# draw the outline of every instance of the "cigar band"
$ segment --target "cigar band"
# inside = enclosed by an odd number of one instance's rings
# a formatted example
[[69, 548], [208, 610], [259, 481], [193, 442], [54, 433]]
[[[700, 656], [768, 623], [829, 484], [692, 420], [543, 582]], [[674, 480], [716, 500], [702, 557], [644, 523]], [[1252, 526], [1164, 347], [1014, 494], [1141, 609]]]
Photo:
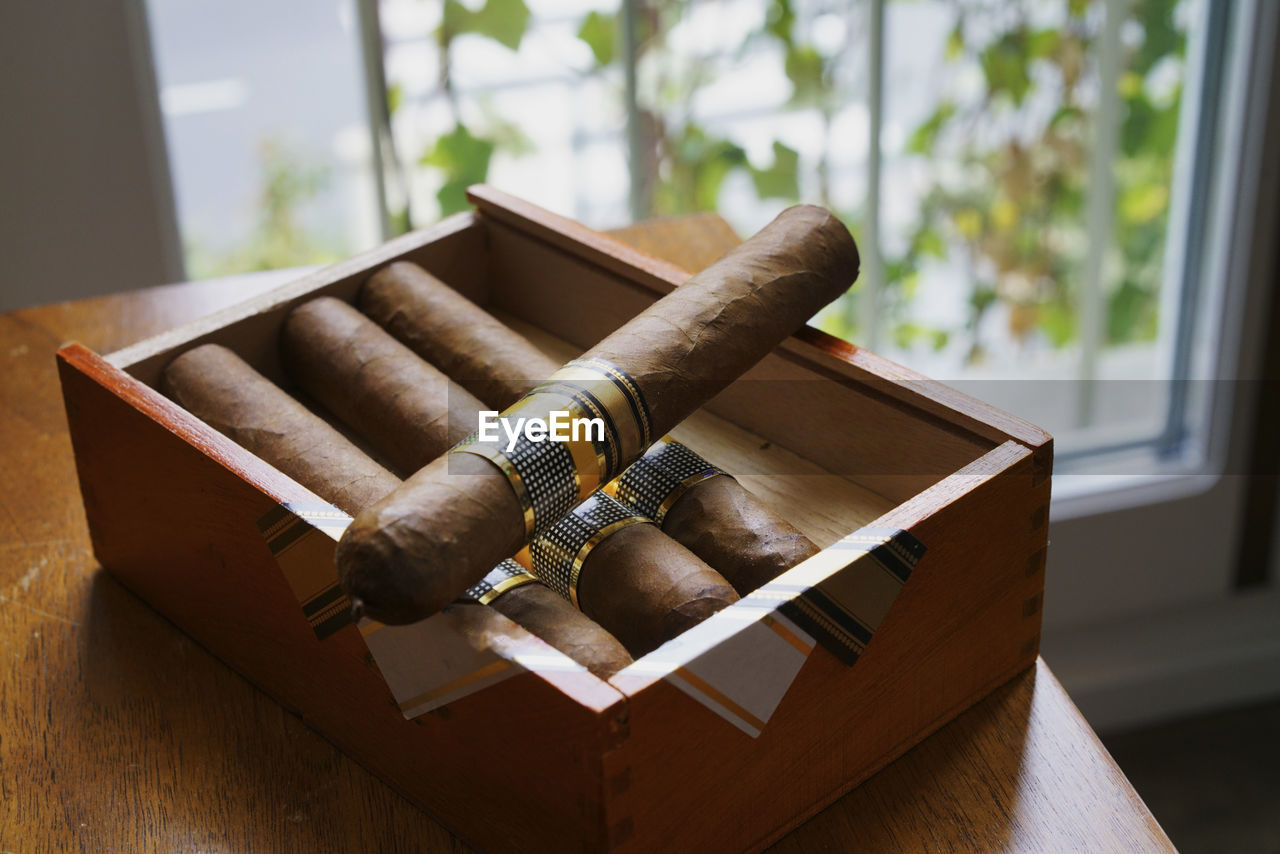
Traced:
[[537, 579], [515, 560], [508, 558], [500, 563], [481, 580], [465, 591], [462, 598], [472, 600], [486, 606], [511, 589], [530, 583], [536, 583]]
[[[475, 454], [491, 461], [504, 473], [522, 507], [527, 539], [544, 533], [574, 506], [616, 476], [625, 461], [639, 455], [650, 441], [650, 412], [636, 384], [625, 371], [601, 359], [573, 360], [499, 416], [508, 425], [520, 423], [520, 419], [548, 421], [550, 416], [562, 414], [565, 423], [575, 425], [568, 437], [535, 439], [519, 430], [498, 440], [481, 441], [479, 431], [457, 445], [452, 452]], [[597, 427], [578, 431], [577, 422], [593, 422]]]
[[601, 457], [599, 483], [607, 483], [617, 476], [625, 460], [638, 455], [653, 442], [650, 410], [635, 380], [623, 369], [603, 359], [583, 358], [571, 361], [533, 390], [530, 395], [549, 394], [559, 395], [571, 401], [575, 409], [602, 419], [605, 425], [606, 451]]
[[729, 475], [680, 443], [665, 439], [656, 443], [615, 481], [610, 485], [616, 497], [639, 513], [660, 525], [670, 509], [692, 486], [714, 477]]
[[474, 436], [457, 445], [450, 453], [467, 453], [482, 457], [494, 463], [506, 477], [522, 508], [526, 538], [536, 536], [540, 530], [555, 522], [571, 509], [578, 500], [578, 482], [574, 461], [566, 445], [558, 442], [532, 442], [520, 437], [511, 453], [493, 444], [479, 442]]
[[545, 533], [532, 541], [529, 547], [532, 573], [546, 585], [568, 599], [577, 607], [579, 578], [584, 564], [594, 548], [617, 531], [635, 524], [648, 524], [649, 520], [642, 518], [620, 502], [604, 493], [595, 492]]

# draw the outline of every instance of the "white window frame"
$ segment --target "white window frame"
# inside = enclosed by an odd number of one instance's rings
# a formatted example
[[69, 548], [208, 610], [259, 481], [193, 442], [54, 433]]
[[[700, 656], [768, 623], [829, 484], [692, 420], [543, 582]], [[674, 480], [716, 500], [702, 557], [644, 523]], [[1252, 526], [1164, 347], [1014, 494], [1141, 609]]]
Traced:
[[1275, 288], [1276, 186], [1269, 165], [1277, 160], [1280, 93], [1274, 85], [1280, 3], [1250, 0], [1235, 5], [1227, 70], [1229, 99], [1220, 105], [1221, 127], [1203, 270], [1180, 271], [1218, 286], [1203, 288], [1197, 338], [1215, 345], [1198, 353], [1198, 375], [1207, 378], [1207, 437], [1201, 453], [1159, 474], [1113, 478], [1095, 475], [1056, 479], [1052, 511], [1043, 646], [1045, 656], [1095, 727], [1115, 729], [1280, 693], [1280, 602], [1274, 551], [1268, 586], [1245, 592], [1234, 589], [1246, 494], [1249, 445], [1260, 375], [1266, 308]]

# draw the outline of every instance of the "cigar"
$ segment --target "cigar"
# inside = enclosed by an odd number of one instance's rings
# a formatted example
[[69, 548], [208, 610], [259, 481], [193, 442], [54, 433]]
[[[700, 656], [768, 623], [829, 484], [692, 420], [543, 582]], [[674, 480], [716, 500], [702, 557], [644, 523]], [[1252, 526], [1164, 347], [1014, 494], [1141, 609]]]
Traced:
[[394, 492], [356, 517], [339, 542], [336, 556], [341, 582], [350, 595], [363, 599], [370, 613], [387, 622], [411, 621], [436, 612], [496, 563], [548, 528], [599, 487], [617, 476], [659, 438], [763, 357], [818, 310], [844, 292], [857, 274], [858, 254], [848, 230], [829, 212], [808, 205], [790, 208], [746, 242], [632, 319], [503, 413], [509, 418], [550, 418], [552, 412], [567, 411], [586, 423], [597, 418], [605, 429], [588, 442], [534, 441], [530, 433], [508, 450], [495, 443], [467, 442], [421, 469]]
[[182, 353], [166, 367], [161, 377], [161, 392], [212, 427], [345, 512], [354, 516], [398, 488], [401, 481], [336, 430], [225, 347], [208, 343]]
[[393, 339], [349, 305], [330, 297], [321, 297], [298, 306], [286, 317], [280, 338], [280, 354], [287, 373], [304, 391], [340, 420], [353, 429], [400, 474], [413, 473], [470, 434], [476, 421], [476, 408], [483, 408], [476, 399]]
[[[725, 472], [679, 443], [663, 438], [613, 482], [611, 494], [660, 526], [664, 532], [722, 574], [743, 596], [819, 551], [817, 546]], [[524, 337], [414, 263], [401, 260], [375, 273], [359, 292], [358, 307], [410, 349], [433, 364], [475, 396], [499, 409], [509, 407], [561, 367]]]
[[[723, 577], [635, 512], [611, 497], [597, 492], [531, 542], [526, 560], [533, 574], [617, 637], [636, 656], [647, 652], [739, 598]], [[459, 424], [475, 424], [483, 405], [460, 387], [449, 389], [445, 376], [351, 306], [331, 298], [319, 298], [296, 308], [286, 320], [280, 337], [284, 365], [307, 393], [335, 401], [334, 412], [378, 453], [389, 456], [403, 443], [414, 450], [399, 449], [400, 456], [438, 456], [449, 448], [437, 427], [445, 413]], [[367, 381], [370, 365], [377, 365], [387, 375], [375, 385], [380, 398], [375, 401]], [[418, 436], [411, 435], [414, 424], [423, 425]]]
[[611, 486], [616, 496], [643, 516], [653, 519], [665, 533], [721, 572], [741, 595], [746, 595], [819, 551], [818, 546], [720, 469], [679, 443], [667, 441], [655, 443], [641, 458], [631, 465]]
[[358, 297], [358, 308], [425, 361], [429, 362], [479, 400], [505, 410], [561, 367], [512, 329], [414, 263], [399, 260], [375, 273], [362, 287]]
[[[343, 435], [223, 346], [207, 344], [183, 353], [167, 366], [162, 376], [162, 392], [219, 431], [348, 514], [355, 515], [395, 489], [401, 480], [346, 439]], [[630, 663], [632, 658], [614, 637], [539, 582], [518, 563], [506, 559], [465, 592], [465, 598], [494, 608], [604, 680]]]

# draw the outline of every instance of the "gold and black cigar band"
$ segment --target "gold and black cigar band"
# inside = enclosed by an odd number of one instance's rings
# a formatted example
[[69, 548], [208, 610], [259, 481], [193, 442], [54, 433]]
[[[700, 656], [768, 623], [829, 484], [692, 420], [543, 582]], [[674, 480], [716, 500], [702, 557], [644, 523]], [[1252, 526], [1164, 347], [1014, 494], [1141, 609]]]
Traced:
[[526, 538], [531, 538], [567, 513], [579, 499], [579, 483], [576, 462], [567, 443], [552, 441], [534, 442], [522, 435], [517, 438], [513, 449], [508, 452], [497, 443], [480, 442], [474, 434], [454, 448], [450, 453], [468, 453], [488, 459], [503, 472], [522, 507]]
[[578, 586], [582, 568], [588, 556], [602, 541], [622, 528], [649, 522], [615, 499], [601, 492], [595, 492], [544, 534], [530, 542], [531, 571], [544, 583], [579, 607]]
[[569, 441], [546, 440], [534, 441], [521, 431], [510, 443], [508, 451], [503, 442], [480, 442], [477, 433], [457, 445], [452, 452], [478, 455], [493, 462], [507, 478], [523, 510], [526, 537], [531, 538], [544, 533], [580, 501], [614, 478], [623, 462], [641, 453], [650, 440], [651, 422], [648, 406], [633, 379], [620, 368], [600, 359], [573, 360], [499, 416], [509, 422], [522, 417], [546, 418], [552, 412], [566, 412], [570, 421], [599, 419], [603, 426], [602, 435], [576, 436]]
[[[650, 410], [636, 382], [625, 370], [605, 360], [597, 358], [580, 358], [569, 362], [534, 390], [535, 395], [541, 389], [561, 388], [576, 396], [580, 395], [595, 402], [603, 411], [613, 435], [619, 435], [615, 425], [631, 422], [635, 425], [640, 441], [640, 448], [646, 448], [653, 441]], [[615, 470], [605, 480], [611, 480]]]
[[664, 439], [656, 443], [615, 481], [610, 486], [610, 492], [641, 515], [651, 519], [660, 526], [668, 511], [691, 487], [713, 477], [729, 475], [683, 445], [668, 439]]
[[530, 583], [536, 583], [537, 579], [515, 560], [508, 558], [500, 563], [483, 578], [464, 593], [462, 598], [472, 600], [486, 606], [503, 594], [516, 587]]

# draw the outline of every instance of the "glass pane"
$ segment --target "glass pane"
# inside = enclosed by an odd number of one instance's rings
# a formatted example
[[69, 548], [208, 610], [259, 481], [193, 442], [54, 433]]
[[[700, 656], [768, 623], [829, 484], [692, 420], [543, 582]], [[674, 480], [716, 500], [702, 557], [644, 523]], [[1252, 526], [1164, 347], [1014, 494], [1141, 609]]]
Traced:
[[[1172, 331], [1172, 319], [1161, 305], [1166, 240], [1184, 68], [1187, 4], [1174, 0], [1140, 0], [1126, 4], [1049, 0], [1007, 2], [892, 0], [886, 9], [883, 244], [886, 263], [878, 350], [1041, 424], [1068, 447], [1151, 435], [1163, 428], [1170, 348], [1160, 335]], [[1129, 8], [1108, 48], [1106, 6]], [[1088, 300], [1099, 306], [1092, 328]], [[1108, 86], [1116, 95], [1105, 105]]]
[[601, 226], [626, 222], [628, 183], [625, 147], [625, 109], [620, 95], [621, 77], [615, 62], [599, 67], [588, 40], [578, 34], [589, 20], [614, 43], [614, 16], [605, 3], [548, 1], [526, 4], [523, 0], [429, 3], [418, 0], [384, 0], [380, 3], [394, 138], [400, 160], [410, 173], [410, 222], [420, 226], [467, 207], [463, 190], [470, 184], [485, 181], [551, 209]]
[[[717, 209], [742, 235], [755, 231], [786, 205], [805, 200], [831, 207], [848, 222], [864, 248], [864, 276], [814, 323], [1018, 413], [1057, 434], [1062, 451], [1149, 437], [1163, 429], [1172, 360], [1178, 292], [1166, 284], [1169, 214], [1187, 188], [1175, 162], [1189, 125], [1182, 112], [1188, 34], [1205, 7], [1189, 0], [632, 0], [366, 0], [379, 9], [396, 161], [408, 192], [391, 192], [394, 226], [424, 225], [466, 207], [464, 187], [483, 180], [600, 228], [642, 217]], [[193, 274], [332, 260], [379, 239], [354, 0], [250, 4], [244, 0], [149, 0], [179, 206]], [[881, 116], [872, 114], [871, 86], [883, 92]], [[879, 174], [871, 184], [878, 121]], [[622, 8], [634, 18], [628, 43]]]
[[[617, 0], [446, 0], [382, 0], [396, 140], [411, 171], [413, 222], [424, 223], [465, 206], [462, 188], [483, 179], [601, 228], [633, 218], [717, 209], [741, 234], [751, 233], [795, 200], [825, 204], [847, 219], [864, 249], [864, 276], [848, 296], [815, 319], [818, 326], [939, 377], [1047, 427], [1066, 450], [1153, 435], [1164, 427], [1175, 300], [1162, 283], [1189, 20], [1199, 7], [1188, 0], [708, 0], [633, 0], [635, 99], [627, 101], [625, 36]], [[873, 118], [868, 97], [873, 81], [881, 87], [879, 211], [868, 209]], [[882, 66], [873, 70], [876, 8], [883, 9]], [[636, 128], [641, 148], [631, 163], [627, 128]], [[1108, 21], [1107, 8], [1125, 9], [1125, 19]], [[878, 310], [872, 327], [863, 315], [870, 303]], [[867, 219], [880, 222], [878, 247]]]
[[267, 4], [245, 0], [146, 0], [188, 276], [194, 278], [336, 260], [378, 242], [378, 219], [369, 163], [369, 146], [355, 10], [350, 0], [276, 0]]
[[[544, 0], [526, 5], [523, 0], [449, 1], [440, 6], [415, 0], [383, 0], [381, 5], [396, 143], [412, 172], [412, 221], [421, 223], [464, 206], [460, 189], [482, 179], [601, 228], [625, 224], [636, 210], [642, 217], [718, 209], [742, 234], [757, 230], [783, 207], [802, 197], [822, 200], [853, 215], [865, 191], [866, 127], [863, 3], [738, 0], [639, 0], [635, 4], [636, 100], [628, 104], [624, 64], [627, 56], [617, 0]], [[636, 165], [641, 196], [632, 205], [628, 123], [638, 126], [643, 149]]]

